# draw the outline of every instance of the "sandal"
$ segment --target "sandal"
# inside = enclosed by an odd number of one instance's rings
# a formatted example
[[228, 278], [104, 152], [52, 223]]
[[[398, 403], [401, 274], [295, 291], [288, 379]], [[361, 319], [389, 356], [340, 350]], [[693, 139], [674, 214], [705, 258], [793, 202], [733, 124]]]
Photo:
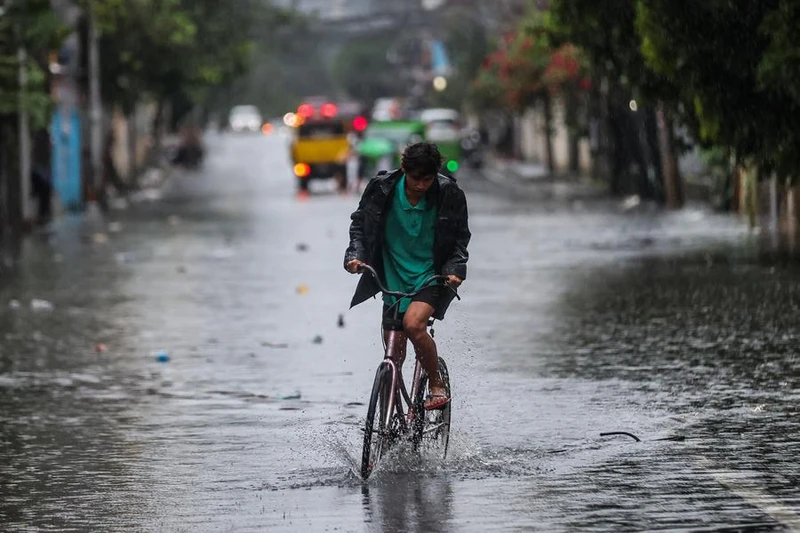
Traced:
[[445, 394], [429, 394], [424, 404], [425, 410], [437, 410], [443, 408], [450, 403], [451, 400], [452, 399]]

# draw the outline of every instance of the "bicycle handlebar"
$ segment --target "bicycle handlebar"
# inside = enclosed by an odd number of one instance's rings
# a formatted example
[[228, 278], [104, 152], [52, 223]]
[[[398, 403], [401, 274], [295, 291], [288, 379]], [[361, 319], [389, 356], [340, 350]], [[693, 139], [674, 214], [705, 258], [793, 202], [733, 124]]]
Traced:
[[[362, 263], [356, 271], [363, 274], [367, 270], [373, 277], [381, 291], [385, 294], [399, 298], [412, 298], [435, 281], [440, 280], [447, 280], [447, 276], [441, 275], [434, 275], [427, 279], [418, 290], [410, 293], [406, 293], [390, 290], [384, 286], [374, 268], [369, 265]], [[444, 286], [454, 292], [456, 298], [460, 300], [460, 297], [455, 288], [445, 283]]]

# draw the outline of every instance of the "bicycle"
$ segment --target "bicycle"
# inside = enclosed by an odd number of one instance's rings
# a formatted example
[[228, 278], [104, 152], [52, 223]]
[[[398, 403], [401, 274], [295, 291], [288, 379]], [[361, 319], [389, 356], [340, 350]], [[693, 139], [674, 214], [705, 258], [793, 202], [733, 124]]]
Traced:
[[[401, 372], [404, 361], [397, 346], [397, 333], [403, 329], [399, 319], [399, 304], [402, 298], [411, 298], [434, 282], [446, 280], [446, 276], [435, 275], [426, 280], [418, 290], [411, 293], [391, 291], [385, 287], [374, 269], [366, 264], [359, 267], [361, 273], [370, 272], [383, 293], [397, 298], [384, 315], [384, 319], [391, 313], [390, 327], [384, 339], [384, 358], [377, 369], [368, 407], [364, 433], [361, 469], [362, 478], [366, 480], [375, 468], [383, 455], [397, 442], [404, 437], [409, 437], [415, 450], [419, 450], [425, 440], [438, 444], [442, 451], [442, 458], [446, 457], [449, 440], [452, 402], [437, 410], [426, 410], [424, 406], [429, 379], [417, 358], [410, 395]], [[439, 369], [448, 397], [451, 397], [449, 374], [445, 360], [438, 357]], [[434, 334], [433, 326], [434, 318], [427, 322], [432, 338]], [[442, 285], [453, 291], [456, 298], [461, 299], [452, 286]]]

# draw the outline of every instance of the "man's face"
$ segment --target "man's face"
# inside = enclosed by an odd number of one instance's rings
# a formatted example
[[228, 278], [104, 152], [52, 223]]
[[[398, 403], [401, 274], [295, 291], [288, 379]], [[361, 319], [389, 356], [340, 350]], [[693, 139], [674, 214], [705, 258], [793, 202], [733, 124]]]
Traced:
[[436, 173], [429, 174], [410, 172], [406, 171], [406, 192], [407, 196], [417, 199], [421, 199], [431, 187], [436, 177]]

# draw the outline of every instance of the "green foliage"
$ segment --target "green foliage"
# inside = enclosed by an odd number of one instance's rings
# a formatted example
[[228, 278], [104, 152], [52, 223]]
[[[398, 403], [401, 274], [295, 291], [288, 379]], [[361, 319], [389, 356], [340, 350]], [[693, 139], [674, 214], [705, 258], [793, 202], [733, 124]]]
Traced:
[[387, 52], [392, 41], [392, 36], [383, 34], [364, 37], [348, 42], [334, 61], [332, 72], [334, 81], [350, 96], [361, 101], [369, 102], [379, 97], [398, 94], [402, 91], [401, 80], [387, 58]]
[[251, 67], [245, 74], [236, 78], [233, 82], [215, 87], [211, 98], [214, 108], [225, 114], [232, 105], [243, 104], [257, 105], [263, 113], [272, 116], [280, 115], [295, 108], [303, 96], [332, 94], [332, 84], [325, 62], [329, 52], [322, 41], [313, 32], [310, 19], [295, 11], [267, 6], [255, 11], [253, 23], [253, 41]]
[[765, 16], [759, 31], [768, 39], [768, 44], [762, 56], [758, 69], [758, 77], [764, 89], [772, 87], [785, 91], [793, 100], [800, 102], [800, 45], [797, 38], [797, 30], [800, 26], [800, 4], [791, 0], [779, 0], [776, 8]]
[[486, 57], [473, 86], [472, 98], [479, 107], [510, 107], [514, 109], [523, 109], [550, 93], [562, 90], [576, 90], [586, 86], [584, 79], [587, 63], [583, 53], [571, 43], [555, 39], [547, 27], [548, 15], [533, 8], [520, 23], [518, 30], [507, 34], [501, 39], [495, 51]]
[[121, 105], [126, 111], [145, 94], [156, 100], [173, 98], [181, 94], [187, 94], [197, 101], [203, 99], [210, 87], [227, 83], [244, 72], [248, 68], [252, 53], [252, 30], [266, 5], [256, 0], [230, 0], [223, 2], [212, 0], [96, 0], [92, 4], [97, 23], [102, 33], [101, 44], [102, 85], [104, 101]]
[[575, 44], [585, 54], [593, 78], [597, 81], [604, 80], [611, 86], [617, 87], [634, 97], [651, 103], [657, 100], [673, 102], [676, 90], [669, 79], [648, 67], [644, 56], [647, 46], [643, 46], [636, 24], [637, 8], [636, 0], [553, 0], [545, 18], [545, 26], [556, 42]]
[[641, 34], [648, 67], [668, 78], [679, 88], [677, 102], [693, 110], [697, 123], [695, 133], [701, 139], [732, 150], [741, 161], [753, 161], [765, 175], [774, 170], [783, 175], [794, 175], [800, 162], [795, 148], [800, 140], [800, 102], [796, 97], [796, 78], [792, 78], [794, 66], [783, 64], [799, 50], [789, 35], [797, 21], [798, 8], [783, 0], [770, 0], [748, 3], [737, 3], [718, 0], [703, 2], [684, 0], [650, 0], [638, 2], [637, 27]]
[[[7, 11], [0, 18], [0, 114], [13, 114], [24, 108], [29, 114], [33, 129], [43, 127], [47, 123], [51, 102], [47, 92], [46, 79], [42, 64], [46, 64], [47, 52], [58, 47], [68, 33], [60, 23], [50, 6], [49, 0], [28, 0], [24, 2], [7, 3]], [[19, 84], [19, 70], [18, 51], [21, 47], [25, 49], [27, 58], [23, 66], [28, 80], [23, 92]]]

